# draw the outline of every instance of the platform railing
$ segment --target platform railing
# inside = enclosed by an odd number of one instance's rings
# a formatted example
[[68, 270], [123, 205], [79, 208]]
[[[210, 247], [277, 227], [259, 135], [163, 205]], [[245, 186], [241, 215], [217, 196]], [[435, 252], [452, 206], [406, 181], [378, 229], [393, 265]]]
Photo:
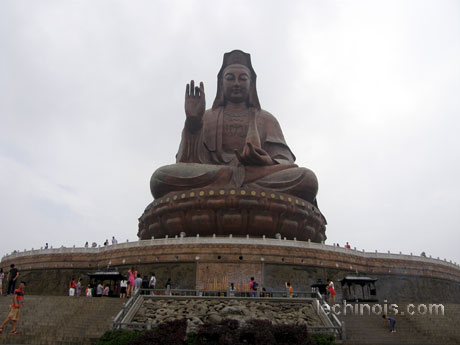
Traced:
[[460, 264], [444, 259], [409, 254], [385, 252], [368, 252], [354, 248], [345, 248], [323, 243], [316, 243], [308, 241], [289, 240], [285, 238], [248, 237], [235, 237], [230, 235], [228, 236], [202, 237], [187, 237], [161, 238], [129, 242], [129, 241], [112, 245], [93, 247], [63, 247], [42, 249], [44, 248], [19, 251], [17, 250], [3, 256], [2, 261], [28, 256], [48, 254], [79, 253], [93, 254], [104, 253], [110, 251], [131, 248], [138, 248], [146, 246], [167, 245], [172, 245], [213, 244], [230, 244], [267, 245], [324, 250], [337, 253], [344, 253], [360, 257], [374, 259], [399, 259], [438, 264], [459, 269]]
[[[286, 290], [281, 290], [259, 291], [255, 292], [249, 291], [230, 291], [229, 289], [225, 290], [181, 289], [173, 289], [169, 290], [165, 289], [139, 289], [136, 294], [146, 297], [172, 297], [176, 296], [181, 297], [226, 297], [249, 298], [290, 298]], [[317, 298], [317, 292], [313, 291], [293, 291], [293, 295], [292, 298], [297, 299], [312, 299]]]

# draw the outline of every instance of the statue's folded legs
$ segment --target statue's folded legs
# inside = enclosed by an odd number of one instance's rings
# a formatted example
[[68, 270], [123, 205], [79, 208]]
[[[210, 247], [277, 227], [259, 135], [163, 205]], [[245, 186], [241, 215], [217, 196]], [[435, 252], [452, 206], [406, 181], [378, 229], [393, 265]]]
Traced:
[[[257, 187], [271, 190], [296, 196], [314, 204], [317, 204], [315, 200], [318, 189], [318, 182], [316, 176], [312, 171], [306, 168], [300, 168], [294, 166], [270, 173], [256, 180], [258, 169], [251, 170], [251, 167], [243, 167], [188, 163], [178, 163], [159, 168], [152, 176], [150, 183], [152, 195], [156, 198], [164, 197], [167, 193], [207, 187], [223, 187], [232, 188]], [[245, 176], [241, 180], [241, 173]], [[240, 179], [243, 183], [238, 183]]]

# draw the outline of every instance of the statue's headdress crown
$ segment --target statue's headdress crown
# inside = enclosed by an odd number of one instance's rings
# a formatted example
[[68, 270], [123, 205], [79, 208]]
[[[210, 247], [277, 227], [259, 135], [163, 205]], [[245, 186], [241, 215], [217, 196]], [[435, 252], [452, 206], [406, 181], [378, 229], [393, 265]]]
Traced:
[[257, 76], [252, 66], [250, 54], [244, 52], [240, 50], [234, 50], [224, 54], [223, 62], [220, 70], [218, 74], [218, 78], [217, 93], [212, 108], [215, 109], [221, 106], [225, 105], [225, 101], [223, 91], [223, 73], [226, 67], [230, 65], [236, 64], [240, 64], [246, 66], [249, 70], [251, 74], [251, 80], [249, 94], [248, 106], [253, 107], [259, 110], [261, 109], [256, 89], [256, 82]]
[[234, 51], [227, 53], [224, 54], [224, 59], [223, 64], [224, 68], [230, 65], [235, 64], [240, 64], [249, 67], [251, 66], [251, 60], [250, 55], [239, 50], [234, 50]]

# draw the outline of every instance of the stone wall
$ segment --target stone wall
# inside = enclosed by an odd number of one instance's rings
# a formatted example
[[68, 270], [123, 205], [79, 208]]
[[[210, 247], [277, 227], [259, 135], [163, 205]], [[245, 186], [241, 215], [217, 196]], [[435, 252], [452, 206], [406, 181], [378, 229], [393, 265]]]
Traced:
[[65, 248], [27, 251], [3, 257], [1, 267], [7, 271], [11, 263], [15, 263], [21, 273], [22, 278], [28, 282], [28, 290], [34, 293], [47, 294], [65, 294], [71, 278], [82, 276], [107, 267], [115, 267], [124, 274], [133, 264], [142, 275], [155, 272], [158, 280], [158, 287], [163, 287], [167, 278], [172, 278], [173, 288], [192, 289], [221, 289], [232, 281], [241, 290], [247, 290], [250, 277], [254, 276], [258, 282], [269, 290], [283, 290], [285, 281], [291, 281], [295, 290], [309, 291], [311, 284], [316, 283], [319, 278], [324, 281], [328, 278], [333, 278], [340, 296], [340, 280], [346, 275], [358, 272], [379, 279], [376, 284], [379, 297], [395, 300], [423, 300], [453, 302], [460, 291], [460, 265], [443, 260], [407, 255], [383, 253], [371, 253], [308, 242], [259, 238], [244, 238], [218, 237], [212, 238], [187, 237], [170, 239], [147, 240], [121, 244], [98, 248]]
[[198, 326], [204, 323], [212, 323], [217, 324], [226, 319], [237, 320], [241, 326], [248, 321], [253, 319], [262, 320], [269, 320], [276, 324], [287, 324], [306, 325], [312, 327], [322, 327], [326, 326], [318, 315], [311, 301], [300, 301], [295, 302], [289, 299], [277, 299], [251, 300], [234, 298], [218, 299], [207, 299], [203, 298], [197, 299], [192, 298], [184, 299], [166, 299], [150, 298], [146, 297], [132, 321], [134, 323], [148, 323], [155, 327], [163, 322], [181, 319], [186, 319], [188, 324], [188, 332], [196, 331]]
[[[375, 285], [379, 301], [387, 300], [393, 303], [411, 302], [450, 303], [458, 303], [460, 294], [460, 284], [454, 281], [417, 275], [419, 276], [396, 274], [373, 274], [368, 275], [378, 279]], [[342, 287], [339, 281], [343, 279], [346, 275], [354, 275], [354, 271], [329, 268], [309, 267], [295, 265], [275, 265], [265, 264], [264, 286], [269, 290], [282, 291], [284, 288], [284, 283], [288, 281], [292, 284], [294, 290], [303, 291], [309, 291], [311, 285], [316, 283], [319, 278], [325, 283], [328, 278], [333, 279], [337, 293], [336, 301], [341, 301], [343, 294]], [[362, 288], [357, 287], [358, 291]], [[360, 296], [360, 290], [357, 295]]]

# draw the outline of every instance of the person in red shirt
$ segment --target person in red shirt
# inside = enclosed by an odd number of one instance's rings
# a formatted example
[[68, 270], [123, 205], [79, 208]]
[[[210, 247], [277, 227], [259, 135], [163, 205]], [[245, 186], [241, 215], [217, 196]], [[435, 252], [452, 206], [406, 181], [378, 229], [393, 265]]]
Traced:
[[25, 282], [21, 282], [18, 289], [15, 290], [13, 296], [13, 303], [10, 307], [9, 313], [7, 317], [4, 322], [0, 326], [0, 333], [2, 333], [4, 326], [6, 326], [11, 320], [12, 324], [12, 328], [11, 333], [13, 334], [17, 334], [19, 333], [15, 330], [17, 321], [19, 320], [19, 311], [21, 306], [24, 307], [24, 301], [23, 303], [24, 296]]
[[250, 292], [250, 296], [252, 297], [256, 297], [258, 289], [258, 284], [255, 280], [253, 276], [252, 278], [251, 276], [249, 286]]
[[77, 285], [75, 279], [76, 278], [72, 278], [71, 282], [69, 284], [69, 296], [74, 296], [75, 294], [75, 290]]
[[[336, 292], [334, 286], [334, 284], [332, 280], [328, 278], [327, 280], [329, 281], [329, 282], [327, 290], [329, 294], [329, 302], [331, 305], [334, 304], [335, 304], [335, 298]], [[331, 303], [332, 301], [332, 304]]]

